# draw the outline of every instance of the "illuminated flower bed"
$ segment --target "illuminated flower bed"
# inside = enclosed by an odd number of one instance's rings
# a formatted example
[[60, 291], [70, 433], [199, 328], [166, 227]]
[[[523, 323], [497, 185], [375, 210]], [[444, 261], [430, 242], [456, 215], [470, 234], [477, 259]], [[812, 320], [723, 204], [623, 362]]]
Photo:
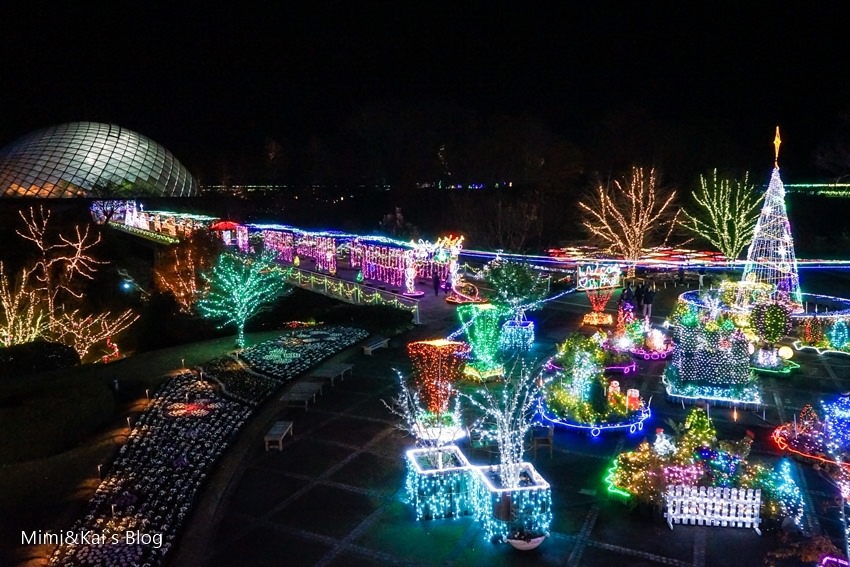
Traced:
[[633, 451], [621, 453], [612, 464], [605, 479], [609, 493], [630, 502], [658, 508], [662, 506], [668, 486], [701, 486], [721, 488], [758, 489], [762, 491], [762, 517], [776, 519], [789, 517], [799, 526], [804, 511], [802, 493], [790, 475], [791, 470], [789, 461], [782, 461], [774, 469], [747, 461], [753, 441], [751, 432], [739, 441], [717, 441], [714, 427], [705, 410], [694, 407], [681, 427], [682, 435], [677, 441], [659, 429], [654, 445], [644, 441]]
[[586, 337], [575, 333], [558, 347], [558, 353], [544, 365], [544, 370], [540, 377], [543, 385], [539, 408], [540, 415], [543, 420], [561, 426], [586, 431], [596, 437], [604, 431], [628, 431], [632, 433], [642, 431], [644, 422], [651, 416], [651, 411], [641, 398], [638, 389], [628, 388], [621, 392], [619, 381], [609, 379], [604, 375], [606, 354], [602, 348], [598, 337]]
[[204, 380], [189, 371], [169, 379], [153, 397], [134, 425], [124, 445], [90, 501], [85, 515], [70, 528], [70, 532], [95, 534], [91, 543], [77, 544], [69, 543], [59, 546], [50, 560], [50, 565], [76, 565], [155, 566], [161, 564], [172, 545], [207, 475], [259, 403], [265, 400], [282, 381], [310, 367], [300, 365], [308, 360], [316, 362], [364, 338], [367, 333], [359, 329], [333, 328], [329, 330], [314, 329], [293, 331], [307, 355], [291, 359], [301, 361], [299, 365], [288, 364], [290, 358], [263, 354], [279, 352], [279, 343], [258, 345], [250, 358], [265, 364], [264, 368], [275, 372], [276, 378], [269, 378], [244, 370], [236, 360], [225, 357], [208, 362], [203, 366]]
[[514, 487], [503, 487], [501, 481], [500, 468], [507, 465], [471, 467], [477, 476], [475, 503], [475, 512], [477, 520], [481, 522], [486, 538], [497, 541], [519, 540], [526, 541], [537, 540], [538, 544], [544, 537], [548, 536], [552, 519], [551, 488], [547, 481], [537, 473], [532, 464], [523, 462], [513, 466], [519, 466], [519, 485]]
[[406, 489], [408, 503], [414, 504], [417, 520], [426, 520], [442, 518], [454, 518], [473, 513], [474, 480], [469, 462], [460, 450], [455, 445], [446, 445], [439, 447], [412, 449], [406, 453], [407, 466]]
[[223, 391], [233, 398], [255, 406], [266, 400], [281, 384], [280, 380], [245, 369], [239, 361], [229, 356], [224, 356], [207, 362], [202, 366], [205, 377], [214, 380], [221, 386]]
[[[86, 515], [70, 529], [76, 533], [86, 531], [106, 537], [109, 544], [64, 545], [59, 547], [51, 559], [51, 565], [103, 564], [108, 565], [155, 565], [160, 563], [173, 544], [176, 535], [213, 463], [218, 459], [252, 411], [245, 405], [222, 397], [209, 382], [200, 381], [192, 374], [186, 373], [169, 380], [157, 393], [139, 419], [88, 506]], [[143, 535], [153, 539], [145, 546], [132, 539]], [[186, 410], [192, 404], [196, 404], [195, 410]], [[197, 401], [186, 404], [187, 397]]]
[[251, 369], [283, 381], [293, 379], [332, 354], [350, 346], [366, 338], [368, 334], [365, 330], [357, 328], [329, 326], [293, 330], [279, 338], [258, 345], [242, 351], [239, 356]]

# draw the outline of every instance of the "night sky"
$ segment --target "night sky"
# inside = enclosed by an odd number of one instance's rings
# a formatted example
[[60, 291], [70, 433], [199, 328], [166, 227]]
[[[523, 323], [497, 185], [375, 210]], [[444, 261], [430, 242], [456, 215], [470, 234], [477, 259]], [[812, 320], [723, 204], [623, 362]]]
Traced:
[[136, 131], [164, 145], [193, 170], [225, 157], [259, 150], [265, 137], [280, 137], [299, 145], [312, 134], [329, 134], [362, 105], [447, 103], [457, 105], [486, 117], [503, 115], [534, 116], [574, 144], [587, 145], [596, 125], [616, 113], [635, 113], [656, 121], [684, 126], [695, 146], [706, 135], [721, 149], [705, 168], [732, 165], [769, 173], [774, 126], [780, 125], [783, 134], [782, 165], [787, 182], [809, 180], [817, 174], [812, 157], [817, 145], [831, 143], [850, 104], [846, 10], [839, 2], [794, 4], [735, 2], [685, 2], [575, 3], [501, 9], [494, 3], [403, 2], [333, 4], [308, 2], [239, 2], [237, 7], [217, 7], [210, 3], [110, 3], [65, 2], [60, 7], [31, 5], [7, 10], [3, 18], [0, 147], [37, 128], [75, 120], [112, 122]]

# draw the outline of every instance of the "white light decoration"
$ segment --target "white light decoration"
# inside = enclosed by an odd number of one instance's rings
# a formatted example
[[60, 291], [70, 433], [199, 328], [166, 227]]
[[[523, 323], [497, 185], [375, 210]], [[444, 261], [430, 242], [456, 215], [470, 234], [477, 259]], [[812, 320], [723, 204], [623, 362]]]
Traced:
[[[793, 241], [785, 204], [785, 189], [780, 177], [778, 164], [775, 164], [764, 200], [763, 207], [755, 228], [752, 242], [749, 248], [741, 282], [767, 284], [773, 287], [773, 298], [789, 305], [795, 313], [803, 310], [803, 305], [799, 281], [798, 270]], [[779, 133], [778, 126], [774, 142], [778, 161]], [[735, 304], [743, 305], [746, 300], [740, 292]]]
[[760, 535], [761, 490], [681, 485], [669, 485], [664, 497], [666, 508], [665, 516], [671, 531], [674, 523], [683, 524], [751, 528]]

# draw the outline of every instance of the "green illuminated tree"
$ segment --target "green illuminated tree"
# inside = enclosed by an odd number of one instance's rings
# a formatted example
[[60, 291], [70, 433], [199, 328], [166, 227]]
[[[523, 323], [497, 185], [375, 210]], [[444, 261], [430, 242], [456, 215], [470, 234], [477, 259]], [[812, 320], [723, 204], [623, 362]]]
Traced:
[[212, 270], [202, 275], [209, 285], [207, 292], [196, 304], [198, 312], [206, 318], [222, 321], [219, 328], [233, 323], [237, 328], [237, 346], [241, 348], [245, 345], [244, 329], [246, 321], [270, 307], [273, 301], [291, 292], [291, 288], [285, 284], [283, 275], [274, 267], [274, 253], [265, 252], [253, 257], [240, 256], [228, 253], [221, 254]]
[[546, 291], [546, 280], [540, 277], [529, 264], [498, 257], [486, 265], [483, 271], [484, 278], [494, 290], [489, 300], [501, 310], [512, 314], [514, 320], [519, 322], [525, 319], [525, 310], [545, 297]]
[[701, 210], [693, 213], [683, 210], [684, 219], [681, 226], [704, 238], [730, 260], [736, 260], [743, 250], [751, 241], [760, 210], [760, 206], [763, 196], [756, 193], [746, 174], [739, 180], [719, 178], [715, 169], [711, 177], [700, 176], [701, 190], [692, 192], [692, 197]]

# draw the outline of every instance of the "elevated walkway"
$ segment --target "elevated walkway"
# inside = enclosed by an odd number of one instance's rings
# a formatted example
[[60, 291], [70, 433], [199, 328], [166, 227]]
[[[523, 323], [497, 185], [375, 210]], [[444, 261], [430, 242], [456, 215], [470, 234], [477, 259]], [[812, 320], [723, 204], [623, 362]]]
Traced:
[[314, 292], [319, 293], [349, 303], [360, 305], [384, 305], [413, 312], [413, 322], [417, 325], [421, 324], [419, 300], [406, 297], [382, 287], [364, 283], [364, 284], [293, 266], [289, 265], [282, 272], [287, 283]]

